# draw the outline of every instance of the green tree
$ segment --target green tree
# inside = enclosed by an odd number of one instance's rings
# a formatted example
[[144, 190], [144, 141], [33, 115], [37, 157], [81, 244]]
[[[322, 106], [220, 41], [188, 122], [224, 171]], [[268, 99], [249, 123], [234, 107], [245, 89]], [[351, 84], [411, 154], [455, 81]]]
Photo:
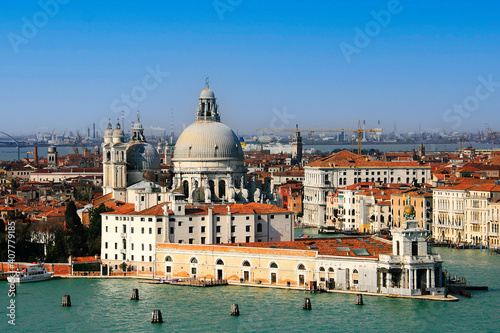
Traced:
[[54, 240], [52, 244], [52, 242], [48, 244], [46, 249], [47, 251], [46, 260], [44, 261], [53, 263], [62, 262], [66, 262], [68, 257], [68, 253], [64, 239], [64, 235], [63, 231], [59, 229], [55, 231]]
[[102, 226], [101, 214], [105, 212], [111, 211], [111, 209], [106, 208], [104, 204], [100, 204], [97, 208], [92, 208], [89, 213], [89, 218], [90, 222], [87, 230], [88, 236], [87, 240], [90, 252], [91, 255], [96, 254], [100, 255], [101, 251], [101, 224]]
[[66, 227], [71, 230], [74, 230], [79, 224], [81, 227], [81, 220], [77, 213], [77, 209], [75, 204], [73, 201], [69, 201], [66, 207], [65, 216]]
[[75, 204], [73, 201], [69, 201], [65, 212], [65, 216], [66, 226], [68, 230], [67, 237], [67, 246], [69, 254], [76, 256], [84, 256], [89, 255], [89, 251], [87, 243], [87, 233], [81, 222], [81, 220], [77, 213], [77, 209]]

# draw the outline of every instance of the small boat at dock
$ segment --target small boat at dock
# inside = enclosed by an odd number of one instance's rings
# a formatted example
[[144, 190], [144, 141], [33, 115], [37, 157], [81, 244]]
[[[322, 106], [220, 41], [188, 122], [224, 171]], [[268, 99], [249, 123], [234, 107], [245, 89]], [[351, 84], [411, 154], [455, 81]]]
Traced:
[[54, 273], [52, 272], [48, 272], [46, 267], [40, 263], [36, 263], [23, 268], [19, 268], [13, 271], [8, 272], [9, 276], [8, 275], [7, 279], [9, 283], [19, 283], [34, 282], [43, 281], [51, 279]]
[[318, 231], [318, 234], [336, 234], [337, 232], [336, 227], [332, 225], [323, 225], [322, 227], [321, 225]]

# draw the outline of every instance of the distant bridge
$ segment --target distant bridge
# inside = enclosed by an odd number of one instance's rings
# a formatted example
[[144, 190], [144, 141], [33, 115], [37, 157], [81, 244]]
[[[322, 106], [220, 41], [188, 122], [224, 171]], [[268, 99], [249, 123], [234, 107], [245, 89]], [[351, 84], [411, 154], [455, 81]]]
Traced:
[[0, 131], [0, 133], [8, 137], [16, 143], [17, 147], [18, 156], [18, 160], [20, 160], [20, 150], [21, 144], [13, 137], [7, 133], [6, 132]]

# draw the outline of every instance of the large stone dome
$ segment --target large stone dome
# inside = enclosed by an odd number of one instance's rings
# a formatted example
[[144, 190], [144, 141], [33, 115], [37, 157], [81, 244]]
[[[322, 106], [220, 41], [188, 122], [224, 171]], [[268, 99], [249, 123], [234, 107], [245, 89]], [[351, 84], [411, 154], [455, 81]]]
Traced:
[[127, 169], [130, 170], [146, 171], [151, 170], [160, 170], [160, 158], [158, 153], [156, 150], [151, 144], [143, 142], [138, 143], [134, 143], [127, 147], [127, 160], [128, 164]]
[[186, 128], [176, 142], [174, 154], [174, 161], [185, 160], [214, 160], [243, 159], [243, 152], [239, 140], [233, 131], [227, 126], [219, 122], [207, 121], [197, 121]]

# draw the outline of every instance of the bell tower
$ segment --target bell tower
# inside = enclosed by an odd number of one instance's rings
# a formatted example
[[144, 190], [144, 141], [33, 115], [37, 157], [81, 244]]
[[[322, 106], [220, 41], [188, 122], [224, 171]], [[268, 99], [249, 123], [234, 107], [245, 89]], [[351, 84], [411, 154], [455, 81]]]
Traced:
[[298, 124], [296, 124], [296, 128], [292, 141], [292, 157], [291, 155], [292, 160], [292, 164], [295, 164], [300, 165], [302, 161], [302, 138], [299, 131]]

